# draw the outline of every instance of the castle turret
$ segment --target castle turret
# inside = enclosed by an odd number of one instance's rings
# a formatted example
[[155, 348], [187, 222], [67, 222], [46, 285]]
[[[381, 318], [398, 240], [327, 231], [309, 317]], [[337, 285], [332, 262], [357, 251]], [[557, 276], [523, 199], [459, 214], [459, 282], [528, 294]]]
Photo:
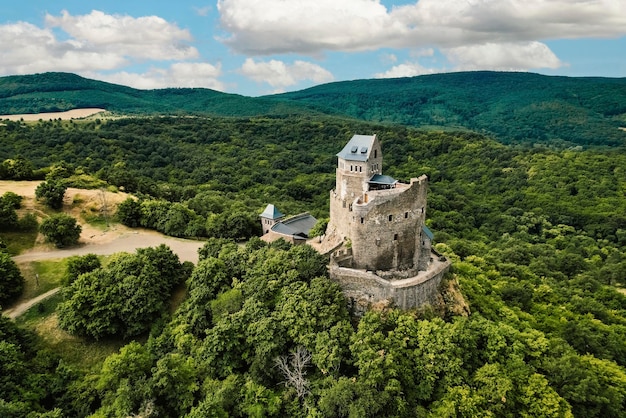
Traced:
[[320, 252], [330, 255], [330, 277], [338, 282], [349, 301], [353, 312], [360, 314], [373, 304], [388, 300], [400, 308], [411, 308], [438, 301], [438, 287], [450, 266], [450, 261], [432, 251], [433, 234], [425, 225], [427, 190], [427, 177], [412, 178], [409, 184], [402, 183], [391, 177], [382, 173], [382, 154], [380, 144], [375, 135], [355, 135], [337, 155], [336, 188], [330, 192], [330, 219], [324, 238], [319, 245]]
[[375, 135], [354, 135], [338, 155], [338, 165], [336, 171], [336, 187], [331, 193], [329, 233], [341, 237], [350, 244], [352, 255], [350, 267], [369, 270], [396, 270], [416, 272], [423, 265], [420, 261], [422, 251], [422, 238], [425, 216], [427, 181], [425, 176], [411, 180], [411, 184], [403, 184], [389, 176], [382, 174], [382, 154], [380, 144]]
[[276, 223], [283, 219], [284, 215], [272, 204], [268, 204], [263, 212], [259, 216], [261, 221], [263, 233], [267, 234]]

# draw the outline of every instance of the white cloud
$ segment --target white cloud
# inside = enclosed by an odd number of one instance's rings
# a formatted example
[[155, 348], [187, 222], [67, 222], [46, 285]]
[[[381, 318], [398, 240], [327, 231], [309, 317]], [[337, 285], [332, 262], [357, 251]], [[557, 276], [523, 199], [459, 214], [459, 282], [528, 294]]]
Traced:
[[127, 63], [126, 57], [112, 52], [106, 51], [86, 50], [76, 46], [75, 41], [59, 41], [50, 29], [43, 29], [25, 22], [19, 22], [14, 24], [0, 25], [0, 43], [3, 47], [0, 51], [0, 74], [24, 74], [48, 71], [65, 71], [76, 72], [94, 70], [104, 70], [117, 68]]
[[210, 6], [207, 6], [203, 7], [195, 7], [193, 8], [195, 13], [199, 16], [205, 17], [208, 16], [212, 9], [212, 7]]
[[328, 82], [334, 79], [333, 75], [329, 71], [314, 63], [296, 60], [291, 66], [279, 60], [271, 60], [267, 62], [257, 62], [250, 58], [246, 59], [239, 72], [245, 76], [255, 81], [267, 83], [276, 88], [281, 88], [294, 85], [301, 81], [307, 80], [311, 80], [318, 84]]
[[223, 40], [237, 51], [252, 54], [267, 54], [289, 52], [312, 54], [325, 50], [364, 50], [380, 46], [380, 40], [386, 38], [393, 30], [393, 25], [385, 7], [375, 0], [288, 0], [218, 0], [218, 7], [222, 28], [231, 35]]
[[74, 16], [65, 11], [59, 16], [46, 15], [46, 23], [49, 27], [61, 29], [73, 38], [76, 49], [91, 49], [100, 52], [114, 53], [124, 56], [129, 56], [140, 59], [167, 60], [193, 59], [198, 57], [198, 51], [187, 43], [193, 39], [188, 30], [181, 29], [157, 16], [148, 16], [136, 18], [125, 15], [109, 15], [95, 9], [90, 14]]
[[545, 44], [538, 42], [528, 42], [524, 43], [511, 43], [499, 44], [489, 43], [477, 45], [462, 46], [443, 50], [449, 61], [455, 65], [457, 70], [469, 70], [484, 69], [508, 71], [526, 71], [532, 69], [548, 68], [555, 69], [564, 65]]
[[[515, 43], [499, 44], [489, 43], [478, 45], [471, 45], [452, 48], [442, 49], [442, 53], [453, 66], [449, 68], [428, 68], [417, 62], [407, 62], [394, 66], [386, 72], [375, 74], [376, 78], [408, 77], [439, 72], [483, 70], [508, 71], [526, 71], [535, 69], [558, 68], [565, 65], [545, 44], [538, 42], [526, 42], [522, 43]], [[421, 56], [430, 56], [430, 54], [424, 54]]]
[[[187, 87], [203, 87], [224, 90], [224, 86], [218, 79], [221, 75], [221, 65], [198, 62], [177, 62], [164, 69], [154, 67], [143, 74], [125, 71], [113, 72], [126, 66], [147, 61], [174, 61], [194, 59], [199, 55], [197, 50], [188, 43], [192, 40], [190, 33], [156, 16], [134, 18], [129, 16], [108, 15], [94, 10], [89, 15], [73, 16], [65, 11], [59, 17], [46, 15], [47, 27], [43, 28], [24, 22], [0, 25], [0, 43], [4, 46], [0, 51], [0, 74], [25, 74], [49, 71], [65, 71], [77, 73], [89, 77], [140, 88]], [[60, 29], [69, 39], [60, 41], [53, 29]], [[114, 71], [107, 75], [101, 71]]]
[[209, 88], [220, 91], [225, 91], [225, 86], [218, 78], [222, 73], [220, 65], [216, 66], [208, 63], [174, 63], [168, 69], [157, 68], [153, 68], [144, 73], [132, 73], [123, 71], [105, 75], [96, 73], [88, 74], [87, 76], [118, 84], [125, 85], [140, 89], [154, 89], [170, 87], [200, 87]]
[[375, 74], [374, 78], [391, 78], [410, 77], [427, 74], [431, 74], [436, 72], [440, 72], [433, 69], [426, 68], [416, 62], [408, 62], [406, 63], [400, 64], [393, 67], [387, 71], [383, 73], [379, 73]]
[[377, 0], [320, 0], [313, 2], [309, 0], [217, 0], [222, 27], [229, 35], [222, 39], [235, 50], [250, 54], [297, 53], [313, 55], [327, 50], [352, 51], [390, 47], [401, 48], [437, 47], [452, 48], [471, 44], [528, 42], [549, 39], [592, 37], [618, 37], [626, 34], [626, 3], [622, 0], [422, 0], [389, 10]]

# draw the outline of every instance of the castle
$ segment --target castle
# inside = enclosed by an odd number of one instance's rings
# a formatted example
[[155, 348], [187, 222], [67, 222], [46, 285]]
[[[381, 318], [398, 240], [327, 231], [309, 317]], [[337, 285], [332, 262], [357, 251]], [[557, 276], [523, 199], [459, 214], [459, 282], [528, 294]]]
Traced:
[[391, 301], [398, 307], [407, 309], [435, 302], [438, 296], [438, 287], [445, 273], [449, 270], [450, 262], [431, 250], [432, 233], [425, 225], [427, 190], [427, 177], [412, 178], [409, 185], [382, 174], [383, 158], [380, 143], [376, 135], [355, 135], [337, 155], [336, 186], [330, 193], [330, 220], [325, 234], [317, 248], [330, 257], [330, 276], [339, 282], [356, 312], [363, 312], [372, 304], [383, 301]]

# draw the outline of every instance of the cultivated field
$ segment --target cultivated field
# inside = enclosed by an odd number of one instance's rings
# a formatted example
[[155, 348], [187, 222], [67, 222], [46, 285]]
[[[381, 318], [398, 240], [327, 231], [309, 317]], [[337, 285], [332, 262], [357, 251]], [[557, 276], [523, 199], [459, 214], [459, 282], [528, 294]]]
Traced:
[[0, 115], [0, 120], [6, 119], [14, 121], [24, 120], [25, 121], [33, 121], [55, 119], [59, 119], [65, 120], [86, 118], [106, 111], [106, 109], [96, 108], [85, 108], [83, 109], [75, 109], [63, 112], [54, 112], [46, 113], [28, 114], [6, 115]]

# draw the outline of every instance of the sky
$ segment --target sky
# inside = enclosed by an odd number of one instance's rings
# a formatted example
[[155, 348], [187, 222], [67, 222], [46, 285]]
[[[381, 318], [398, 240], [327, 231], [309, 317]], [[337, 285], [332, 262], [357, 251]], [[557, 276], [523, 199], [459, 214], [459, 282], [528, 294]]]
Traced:
[[58, 71], [75, 73], [85, 77], [143, 89], [174, 87], [201, 87], [248, 96], [256, 96], [297, 90], [334, 81], [398, 77], [471, 70], [526, 71], [550, 75], [626, 77], [626, 0], [219, 0], [108, 0], [104, 1], [76, 0], [4, 0], [0, 6], [0, 76]]

